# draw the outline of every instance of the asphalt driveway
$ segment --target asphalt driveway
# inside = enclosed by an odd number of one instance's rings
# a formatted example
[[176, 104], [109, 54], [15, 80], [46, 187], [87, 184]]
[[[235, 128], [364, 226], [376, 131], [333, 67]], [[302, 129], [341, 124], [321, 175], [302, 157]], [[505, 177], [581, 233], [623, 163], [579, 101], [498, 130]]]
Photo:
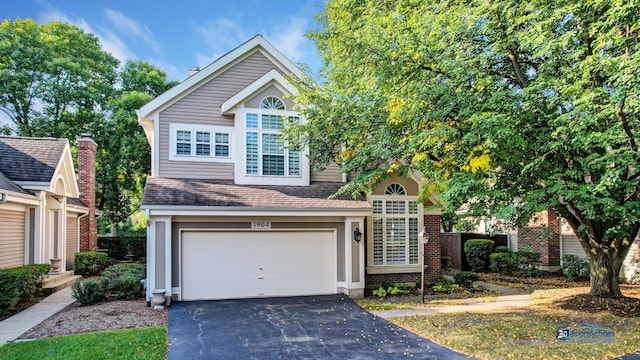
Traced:
[[406, 358], [421, 359], [466, 359], [467, 357], [429, 341], [394, 325], [363, 310], [345, 295], [255, 299], [185, 302], [172, 303], [169, 312], [169, 359], [390, 359]]

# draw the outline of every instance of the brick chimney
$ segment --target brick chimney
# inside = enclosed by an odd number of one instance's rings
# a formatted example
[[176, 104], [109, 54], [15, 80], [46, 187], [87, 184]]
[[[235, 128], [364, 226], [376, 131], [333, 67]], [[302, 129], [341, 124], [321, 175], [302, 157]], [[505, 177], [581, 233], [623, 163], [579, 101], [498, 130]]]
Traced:
[[80, 218], [80, 251], [97, 251], [97, 224], [95, 204], [96, 174], [96, 161], [97, 145], [89, 134], [82, 134], [81, 138], [77, 140], [78, 154], [78, 174], [79, 200], [85, 204], [89, 209], [89, 214]]

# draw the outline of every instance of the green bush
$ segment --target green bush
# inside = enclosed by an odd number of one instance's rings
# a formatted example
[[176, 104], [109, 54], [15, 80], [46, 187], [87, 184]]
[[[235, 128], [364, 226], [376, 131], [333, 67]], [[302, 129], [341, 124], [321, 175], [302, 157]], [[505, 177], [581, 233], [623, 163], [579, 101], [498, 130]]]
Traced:
[[562, 256], [562, 270], [567, 276], [569, 280], [576, 280], [580, 278], [589, 277], [590, 273], [590, 269], [589, 262], [585, 259], [583, 259], [575, 255], [570, 254], [566, 254]]
[[533, 251], [525, 250], [515, 251], [514, 253], [519, 272], [531, 276], [536, 276], [539, 272], [538, 266], [541, 264], [541, 253]]
[[478, 281], [479, 277], [476, 273], [472, 272], [460, 272], [456, 274], [455, 273], [454, 279], [455, 283], [463, 285], [466, 285], [470, 284], [475, 281]]
[[385, 298], [388, 294], [385, 288], [384, 287], [380, 287], [377, 289], [373, 290], [373, 295], [376, 296], [383, 298]]
[[450, 256], [441, 256], [441, 269], [444, 270], [451, 270], [453, 266], [452, 259]]
[[50, 264], [33, 264], [13, 268], [3, 269], [0, 270], [0, 314], [4, 314], [13, 310], [20, 301], [29, 301], [42, 293], [42, 281], [51, 268]]
[[99, 252], [79, 252], [75, 254], [75, 274], [80, 275], [86, 276], [97, 275], [101, 273], [106, 267], [110, 265], [110, 260], [107, 254]]
[[105, 278], [97, 277], [99, 278], [90, 278], [77, 282], [72, 285], [72, 297], [78, 301], [80, 305], [86, 306], [95, 304], [106, 299], [108, 280]]
[[102, 272], [103, 277], [107, 279], [108, 283], [107, 289], [114, 298], [125, 300], [133, 300], [142, 297], [142, 286], [141, 282], [146, 276], [146, 268], [144, 264], [130, 263], [121, 263], [109, 267]]
[[494, 250], [494, 253], [506, 253], [510, 252], [509, 248], [506, 246], [502, 246], [502, 245], [500, 246], [496, 246]]
[[490, 255], [490, 270], [504, 275], [511, 275], [518, 270], [518, 265], [515, 254], [510, 252], [498, 252]]
[[492, 252], [494, 244], [494, 241], [490, 240], [480, 239], [472, 239], [465, 242], [464, 247], [464, 251], [469, 265], [474, 272], [479, 272], [483, 271], [487, 269], [489, 264], [489, 257]]

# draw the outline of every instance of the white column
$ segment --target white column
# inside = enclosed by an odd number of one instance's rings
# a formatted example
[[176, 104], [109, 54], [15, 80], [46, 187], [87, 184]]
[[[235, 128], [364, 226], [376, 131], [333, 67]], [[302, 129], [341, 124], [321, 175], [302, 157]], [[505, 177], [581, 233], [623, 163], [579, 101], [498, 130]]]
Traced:
[[165, 233], [165, 282], [166, 296], [171, 297], [172, 293], [172, 226], [171, 217], [166, 218]]
[[146, 257], [147, 266], [146, 273], [146, 301], [151, 301], [151, 292], [155, 286], [155, 266], [156, 268], [155, 259], [155, 220], [150, 217], [148, 209], [147, 211], [147, 233], [146, 242], [147, 246]]

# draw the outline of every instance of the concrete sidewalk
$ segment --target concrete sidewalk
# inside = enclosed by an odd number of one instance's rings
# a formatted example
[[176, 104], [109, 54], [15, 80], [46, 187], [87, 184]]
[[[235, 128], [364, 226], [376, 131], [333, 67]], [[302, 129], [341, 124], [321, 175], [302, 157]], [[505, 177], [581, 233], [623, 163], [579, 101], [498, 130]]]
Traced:
[[462, 305], [456, 305], [437, 307], [425, 307], [405, 309], [370, 311], [372, 314], [385, 319], [417, 315], [425, 315], [437, 313], [470, 312], [488, 312], [525, 307], [531, 303], [531, 298], [530, 294], [522, 294], [518, 295], [498, 296], [495, 301], [489, 302], [481, 302]]
[[0, 322], [0, 347], [8, 342], [12, 342], [24, 333], [39, 324], [43, 321], [76, 301], [71, 297], [71, 287], [67, 287], [49, 296], [37, 304], [24, 310], [17, 314]]

